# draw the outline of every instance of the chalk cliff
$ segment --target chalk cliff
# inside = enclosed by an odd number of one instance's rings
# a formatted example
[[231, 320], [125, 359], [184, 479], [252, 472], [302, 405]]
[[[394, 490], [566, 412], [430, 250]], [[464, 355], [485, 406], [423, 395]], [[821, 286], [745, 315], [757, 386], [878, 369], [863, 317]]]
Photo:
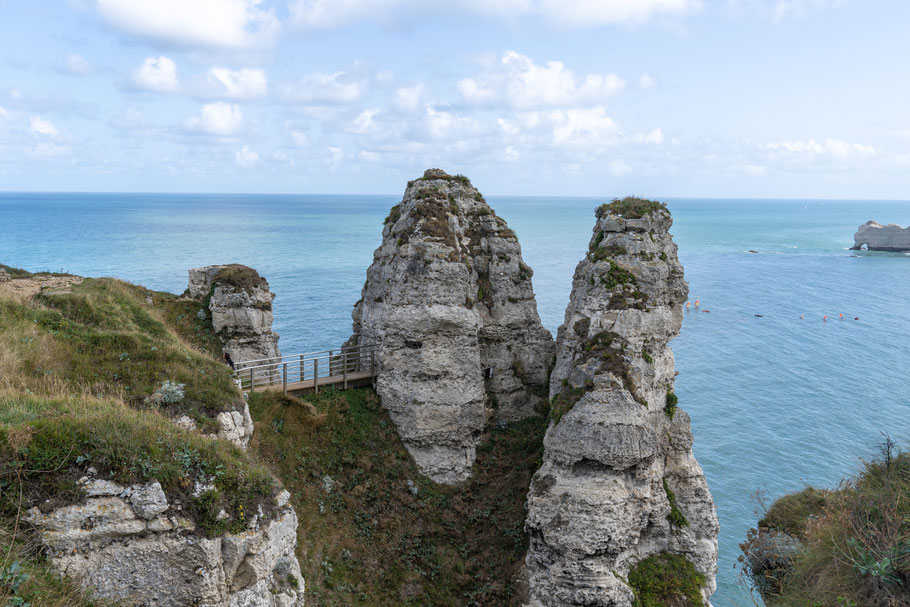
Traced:
[[202, 302], [210, 314], [213, 327], [224, 344], [224, 350], [235, 362], [280, 357], [278, 346], [279, 335], [272, 331], [273, 316], [272, 304], [275, 294], [269, 291], [269, 284], [256, 270], [239, 264], [205, 266], [189, 270], [188, 295]]
[[669, 230], [672, 220], [664, 205], [639, 199], [625, 199], [599, 208], [589, 251], [576, 268], [569, 305], [557, 338], [557, 357], [550, 384], [552, 422], [545, 435], [543, 463], [533, 479], [528, 498], [527, 529], [531, 539], [526, 560], [532, 605], [566, 605], [631, 606], [635, 597], [627, 582], [630, 569], [642, 559], [664, 552], [684, 555], [705, 578], [704, 596], [707, 600], [715, 587], [718, 524], [715, 507], [701, 469], [693, 455], [689, 416], [676, 406], [674, 356], [667, 343], [679, 333], [688, 288]]
[[51, 563], [60, 571], [93, 591], [95, 597], [125, 606], [174, 607], [197, 605], [208, 607], [295, 607], [303, 605], [304, 583], [295, 553], [297, 518], [285, 491], [275, 499], [275, 512], [268, 516], [253, 515], [246, 531], [211, 538], [197, 533], [195, 523], [184, 516], [178, 504], [171, 504], [158, 482], [126, 487], [104, 479], [85, 477], [78, 482], [86, 497], [81, 503], [57, 508], [44, 513], [35, 506], [24, 518], [38, 528]]
[[437, 482], [454, 483], [468, 479], [475, 457], [475, 449], [488, 419], [511, 421], [534, 415], [535, 408], [545, 403], [548, 370], [554, 347], [551, 335], [541, 326], [531, 282], [532, 271], [522, 260], [518, 240], [505, 221], [497, 216], [467, 178], [432, 169], [408, 184], [401, 202], [393, 207], [383, 229], [382, 243], [375, 252], [360, 299], [353, 311], [354, 334], [348, 344], [378, 343], [380, 367], [376, 388], [402, 439], [422, 471]]
[[902, 228], [896, 224], [883, 225], [871, 220], [859, 227], [854, 236], [855, 243], [851, 250], [860, 250], [864, 246], [871, 251], [910, 251], [910, 227]]

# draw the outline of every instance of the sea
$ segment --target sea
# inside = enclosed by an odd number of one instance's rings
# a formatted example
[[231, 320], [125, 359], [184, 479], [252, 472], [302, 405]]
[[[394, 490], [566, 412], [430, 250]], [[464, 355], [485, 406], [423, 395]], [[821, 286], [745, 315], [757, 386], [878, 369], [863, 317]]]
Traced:
[[[867, 220], [910, 225], [910, 201], [698, 199], [666, 198], [674, 219], [672, 231], [689, 285], [692, 308], [686, 312], [681, 334], [671, 344], [676, 356], [678, 403], [691, 415], [695, 450], [716, 502], [720, 521], [718, 590], [711, 601], [715, 607], [749, 607], [757, 604], [741, 582], [737, 566], [739, 547], [763, 503], [806, 486], [833, 487], [875, 456], [886, 434], [906, 449], [910, 441], [910, 255], [849, 251], [856, 228]], [[87, 276], [113, 276], [154, 289], [180, 293], [186, 288], [188, 267], [234, 262], [253, 266], [265, 277], [277, 295], [273, 311], [283, 353], [299, 353], [336, 347], [351, 334], [351, 312], [380, 239], [383, 220], [400, 196], [297, 195], [0, 193], [0, 263], [32, 270], [64, 271]], [[518, 235], [525, 262], [534, 269], [533, 283], [543, 324], [554, 334], [563, 319], [575, 266], [585, 253], [592, 232], [595, 207], [612, 197], [584, 198], [490, 196], [488, 201]]]

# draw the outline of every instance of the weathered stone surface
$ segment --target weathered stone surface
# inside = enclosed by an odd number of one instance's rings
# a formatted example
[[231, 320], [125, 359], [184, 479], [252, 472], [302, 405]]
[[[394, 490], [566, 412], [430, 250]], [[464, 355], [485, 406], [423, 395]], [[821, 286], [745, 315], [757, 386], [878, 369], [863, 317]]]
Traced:
[[859, 227], [854, 236], [855, 243], [851, 250], [860, 250], [865, 245], [868, 250], [883, 251], [910, 251], [910, 227], [904, 228], [896, 224], [883, 225], [871, 220]]
[[252, 437], [254, 429], [254, 424], [251, 417], [248, 404], [245, 401], [241, 411], [231, 411], [221, 412], [215, 417], [219, 427], [217, 434], [217, 438], [229, 441], [244, 449], [247, 447]]
[[[678, 334], [688, 288], [669, 231], [672, 220], [664, 207], [646, 206], [652, 211], [642, 215], [626, 210], [628, 217], [600, 208], [589, 252], [576, 268], [570, 302], [557, 338], [557, 360], [551, 376], [553, 419], [545, 435], [543, 464], [533, 478], [528, 498], [527, 528], [531, 539], [526, 561], [532, 605], [583, 605], [626, 607], [633, 605], [633, 593], [624, 581], [634, 563], [665, 550], [687, 556], [708, 579], [704, 592], [707, 600], [715, 587], [718, 524], [714, 504], [700, 467], [691, 452], [692, 440], [688, 415], [678, 407], [670, 414], [664, 409], [675, 378], [674, 359], [667, 342]], [[670, 491], [687, 524], [680, 526], [670, 524]]]
[[553, 349], [552, 336], [543, 328], [538, 317], [529, 268], [523, 263], [517, 237], [465, 177], [453, 177], [433, 168], [420, 179], [410, 182], [400, 203], [393, 208], [383, 230], [383, 242], [375, 252], [359, 302], [353, 312], [354, 335], [348, 344], [378, 344], [380, 365], [377, 389], [403, 440], [422, 472], [438, 482], [456, 483], [469, 477], [477, 444], [488, 418], [511, 421], [528, 417], [543, 400]]
[[[38, 528], [51, 561], [57, 569], [79, 581], [84, 587], [93, 589], [96, 597], [126, 606], [180, 607], [189, 605], [212, 607], [297, 607], [303, 605], [303, 581], [294, 551], [296, 540], [297, 516], [284, 498], [277, 511], [253, 530], [207, 539], [194, 533], [192, 523], [181, 517], [167, 515], [167, 500], [157, 482], [125, 489], [110, 481], [85, 479], [82, 483], [88, 494], [106, 495], [102, 497], [89, 497], [82, 503], [56, 509], [44, 515], [37, 507], [28, 512], [26, 520]], [[118, 496], [107, 495], [119, 489]], [[163, 515], [152, 518], [153, 511]]]
[[281, 357], [277, 344], [279, 336], [272, 331], [273, 316], [272, 304], [275, 294], [269, 291], [268, 283], [254, 269], [236, 264], [208, 266], [190, 269], [188, 291], [190, 296], [204, 303], [207, 297], [214, 331], [218, 334], [224, 346], [224, 350], [235, 362]]
[[6, 282], [10, 282], [11, 281], [11, 277], [10, 275], [4, 268], [0, 268], [0, 283]]

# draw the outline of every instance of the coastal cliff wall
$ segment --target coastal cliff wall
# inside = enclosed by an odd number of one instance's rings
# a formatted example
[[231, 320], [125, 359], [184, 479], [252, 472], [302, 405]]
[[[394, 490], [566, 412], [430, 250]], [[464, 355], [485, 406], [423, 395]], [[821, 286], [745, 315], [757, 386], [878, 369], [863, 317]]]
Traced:
[[910, 251], [910, 227], [904, 228], [896, 224], [883, 225], [871, 220], [859, 227], [854, 236], [854, 245], [851, 250], [860, 250], [865, 245], [869, 251]]
[[517, 237], [464, 176], [452, 176], [433, 168], [408, 185], [401, 202], [392, 209], [384, 225], [382, 244], [375, 252], [360, 299], [353, 311], [354, 334], [348, 344], [378, 343], [381, 363], [376, 388], [402, 439], [423, 473], [440, 483], [456, 483], [469, 477], [479, 439], [488, 419], [515, 421], [531, 416], [545, 400], [548, 371], [554, 348], [552, 337], [541, 325], [531, 282], [532, 270], [523, 263]]
[[634, 595], [628, 576], [636, 564], [647, 558], [667, 553], [684, 556], [701, 576], [703, 597], [707, 599], [715, 588], [718, 523], [714, 504], [701, 469], [693, 455], [689, 416], [676, 406], [674, 358], [667, 342], [678, 334], [688, 290], [670, 233], [671, 216], [663, 205], [639, 199], [625, 199], [599, 208], [589, 251], [576, 268], [569, 305], [557, 338], [557, 357], [550, 384], [552, 421], [545, 435], [543, 463], [533, 478], [529, 493], [527, 524], [530, 540], [526, 561], [532, 605], [633, 605]]

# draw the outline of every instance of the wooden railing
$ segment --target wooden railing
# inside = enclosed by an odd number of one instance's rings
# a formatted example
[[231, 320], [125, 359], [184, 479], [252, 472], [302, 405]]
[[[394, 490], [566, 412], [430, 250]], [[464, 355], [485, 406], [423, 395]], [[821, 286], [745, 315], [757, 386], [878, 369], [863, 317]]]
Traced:
[[285, 392], [311, 390], [318, 392], [320, 387], [336, 386], [345, 389], [352, 383], [361, 384], [364, 380], [375, 378], [378, 368], [377, 349], [375, 345], [370, 344], [302, 354], [286, 355], [279, 358], [273, 358], [235, 362], [233, 375], [238, 386], [243, 391], [251, 391], [273, 389], [281, 389]]

